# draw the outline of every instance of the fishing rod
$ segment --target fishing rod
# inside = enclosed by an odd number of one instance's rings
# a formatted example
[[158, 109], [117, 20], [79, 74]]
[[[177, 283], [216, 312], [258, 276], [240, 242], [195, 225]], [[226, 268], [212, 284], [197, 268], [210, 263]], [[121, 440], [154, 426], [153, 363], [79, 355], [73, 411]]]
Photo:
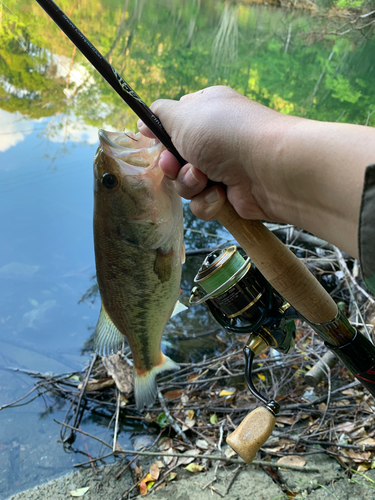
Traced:
[[[269, 437], [275, 425], [275, 417], [279, 407], [276, 401], [268, 401], [254, 389], [251, 378], [252, 361], [255, 355], [268, 346], [272, 346], [282, 352], [287, 352], [292, 347], [294, 336], [291, 324], [296, 317], [304, 319], [321, 337], [328, 348], [336, 354], [353, 374], [371, 393], [375, 396], [375, 348], [371, 342], [352, 326], [323, 287], [293, 253], [259, 221], [246, 220], [240, 217], [227, 199], [216, 219], [231, 233], [250, 258], [243, 263], [235, 259], [236, 252], [228, 249], [209, 255], [205, 260], [196, 278], [198, 286], [191, 296], [191, 304], [205, 303], [216, 320], [225, 328], [232, 331], [251, 331], [249, 339], [244, 348], [246, 363], [245, 379], [249, 390], [265, 404], [251, 412], [227, 439], [227, 443], [248, 463], [252, 461], [256, 453]], [[119, 95], [148, 127], [166, 148], [173, 153], [182, 166], [186, 163], [176, 149], [160, 121], [136, 93], [104, 58], [94, 46], [52, 0], [36, 0], [53, 20]], [[245, 322], [245, 330], [235, 323], [239, 321]], [[206, 290], [207, 284], [213, 276], [214, 280]], [[246, 286], [241, 285], [246, 277]]]
[[85, 36], [61, 9], [51, 0], [36, 0], [38, 3], [80, 51], [117, 93], [135, 113], [148, 127], [166, 148], [177, 158], [182, 166], [186, 163], [174, 146], [169, 136], [158, 118], [130, 86], [109, 63], [99, 51]]

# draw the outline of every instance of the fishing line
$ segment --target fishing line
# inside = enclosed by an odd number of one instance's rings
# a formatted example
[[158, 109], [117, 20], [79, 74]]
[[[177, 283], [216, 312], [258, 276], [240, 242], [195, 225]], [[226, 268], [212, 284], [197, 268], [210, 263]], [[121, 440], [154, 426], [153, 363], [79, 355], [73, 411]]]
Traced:
[[[44, 46], [43, 44], [33, 33], [17, 14], [6, 5], [3, 0], [0, 0], [0, 4], [4, 6], [13, 16], [15, 16], [24, 29], [27, 31], [30, 36], [30, 42], [35, 44], [40, 49], [46, 53], [55, 63], [57, 67], [61, 66], [66, 73], [65, 79], [75, 83], [79, 87], [84, 86], [87, 80], [78, 69], [82, 77], [82, 80], [72, 73], [72, 69], [68, 69], [60, 60], [60, 59]], [[12, 36], [18, 43], [24, 52], [25, 51], [39, 66], [44, 66], [47, 64], [28, 49], [27, 44], [10, 29], [9, 24], [2, 26], [7, 29]], [[54, 77], [51, 77], [56, 86], [61, 90], [67, 99], [67, 107], [70, 108], [73, 101], [75, 105], [78, 105], [77, 98], [78, 97], [75, 93], [77, 89], [71, 91], [61, 86]], [[103, 111], [105, 116], [108, 114], [108, 110], [103, 103], [96, 97], [91, 96], [96, 104], [97, 103]], [[0, 18], [1, 23], [6, 16], [4, 12]], [[89, 113], [83, 112], [83, 116], [90, 118]], [[87, 78], [92, 76], [90, 73]], [[72, 59], [70, 63], [74, 63]]]

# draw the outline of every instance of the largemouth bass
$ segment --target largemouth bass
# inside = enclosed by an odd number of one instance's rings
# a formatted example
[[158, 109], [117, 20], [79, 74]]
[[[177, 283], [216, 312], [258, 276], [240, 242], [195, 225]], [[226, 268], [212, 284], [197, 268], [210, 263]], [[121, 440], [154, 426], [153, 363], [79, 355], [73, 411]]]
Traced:
[[95, 333], [94, 343], [96, 352], [104, 357], [121, 351], [125, 336], [133, 354], [135, 399], [140, 410], [153, 404], [157, 391], [155, 376], [161, 371], [180, 368], [177, 364], [161, 352], [162, 333], [177, 304], [180, 291], [181, 267], [184, 260], [182, 207], [181, 199], [174, 190], [171, 181], [163, 175], [158, 162], [163, 145], [139, 134], [112, 133], [101, 130], [99, 134], [100, 143], [94, 162], [94, 240], [97, 277], [101, 298], [101, 310]]

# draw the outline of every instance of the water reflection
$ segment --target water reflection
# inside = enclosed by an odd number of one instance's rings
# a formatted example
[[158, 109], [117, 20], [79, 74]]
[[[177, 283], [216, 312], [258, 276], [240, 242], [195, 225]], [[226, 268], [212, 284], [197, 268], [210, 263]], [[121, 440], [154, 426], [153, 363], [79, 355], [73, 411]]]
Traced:
[[[2, 232], [0, 250], [0, 406], [22, 396], [35, 385], [31, 377], [7, 368], [20, 368], [42, 372], [64, 373], [82, 369], [90, 359], [90, 339], [99, 314], [92, 237], [92, 163], [97, 143], [97, 129], [135, 129], [136, 117], [63, 36], [35, 2], [12, 0], [0, 5], [0, 213]], [[321, 20], [304, 14], [212, 0], [193, 1], [169, 0], [112, 0], [104, 3], [96, 0], [81, 0], [75, 7], [67, 0], [60, 0], [59, 4], [148, 104], [160, 97], [175, 98], [211, 84], [228, 84], [250, 97], [280, 111], [325, 120], [375, 124], [373, 85], [375, 74], [375, 49], [371, 29], [338, 37], [323, 35], [337, 29], [330, 20]], [[87, 440], [79, 435], [71, 449], [64, 450], [59, 442], [59, 429], [52, 419], [63, 420], [67, 402], [47, 393], [28, 404], [0, 412], [0, 490], [5, 496], [71, 470], [73, 463], [82, 461], [81, 453], [86, 453]], [[163, 349], [180, 362], [201, 360], [204, 355], [226, 347], [221, 333], [202, 307], [179, 314], [167, 325]], [[230, 238], [217, 222], [205, 223], [194, 218], [186, 205], [184, 211], [186, 245], [188, 249], [209, 248]], [[110, 408], [107, 413], [86, 415], [82, 424], [88, 432], [103, 437], [112, 414]], [[193, 279], [203, 257], [189, 257], [182, 280], [183, 301], [187, 302]], [[121, 443], [124, 448], [131, 446], [131, 435], [142, 431], [130, 419], [122, 422]], [[100, 445], [90, 441], [90, 454], [100, 454]]]

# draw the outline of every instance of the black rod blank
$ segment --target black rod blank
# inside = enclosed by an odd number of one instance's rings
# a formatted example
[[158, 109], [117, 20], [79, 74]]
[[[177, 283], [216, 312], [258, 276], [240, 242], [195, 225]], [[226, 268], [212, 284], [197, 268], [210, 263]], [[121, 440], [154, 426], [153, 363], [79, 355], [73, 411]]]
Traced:
[[103, 56], [57, 5], [51, 0], [36, 0], [51, 18], [102, 76], [135, 113], [148, 127], [166, 148], [177, 158], [182, 166], [186, 163], [174, 146], [170, 137], [159, 120], [145, 103], [106, 60]]

